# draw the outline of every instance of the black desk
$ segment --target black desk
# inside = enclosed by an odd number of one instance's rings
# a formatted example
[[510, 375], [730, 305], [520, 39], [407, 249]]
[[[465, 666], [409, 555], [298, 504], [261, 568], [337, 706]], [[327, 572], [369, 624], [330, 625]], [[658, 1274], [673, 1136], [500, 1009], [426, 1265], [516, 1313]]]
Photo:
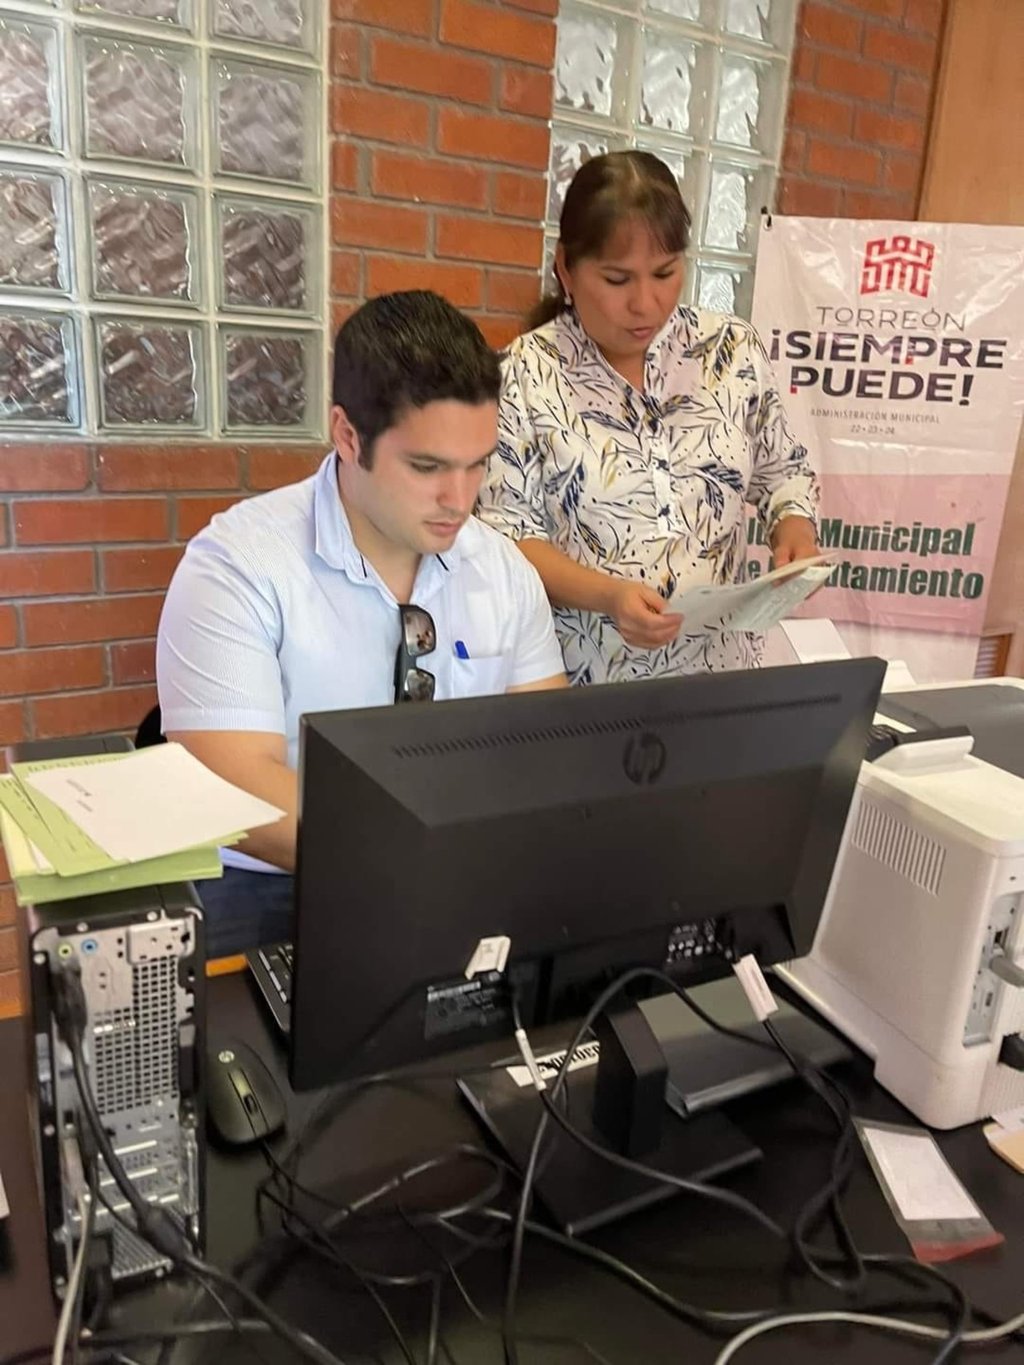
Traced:
[[[783, 1304], [799, 1310], [840, 1306], [804, 1277], [786, 1277], [779, 1248], [744, 1219], [685, 1194], [598, 1235], [594, 1240], [688, 1302], [721, 1309]], [[528, 1239], [520, 1306], [522, 1331], [586, 1337], [614, 1365], [712, 1362], [720, 1345], [675, 1320], [619, 1282], [556, 1249]], [[354, 1196], [391, 1171], [462, 1141], [480, 1142], [479, 1133], [446, 1084], [423, 1081], [413, 1086], [377, 1088], [353, 1098], [303, 1167], [303, 1179]], [[26, 1112], [23, 1021], [0, 1023], [0, 1163], [11, 1206], [0, 1285], [0, 1353], [43, 1344], [52, 1338], [56, 1319], [45, 1270], [41, 1217], [32, 1170]], [[732, 1104], [729, 1113], [762, 1148], [766, 1158], [727, 1182], [787, 1225], [801, 1200], [825, 1180], [834, 1132], [821, 1108], [795, 1080], [766, 1098]], [[1003, 1247], [952, 1264], [949, 1271], [973, 1300], [1005, 1319], [1024, 1309], [1024, 1182], [989, 1151], [978, 1126], [940, 1137], [940, 1146], [1006, 1241]], [[287, 1317], [312, 1330], [347, 1362], [401, 1358], [375, 1309], [351, 1282], [306, 1260], [276, 1286], [270, 1300]], [[908, 1365], [930, 1359], [928, 1347], [858, 1329], [832, 1326], [779, 1330], [742, 1350], [738, 1365], [872, 1360], [872, 1365]], [[252, 1188], [266, 1168], [261, 1154], [251, 1151], [232, 1156], [210, 1153], [208, 1258], [225, 1267], [255, 1242]], [[257, 1046], [283, 1079], [284, 1053], [270, 1036], [244, 976], [211, 980], [209, 998], [213, 1029], [245, 1038]], [[905, 1254], [908, 1249], [863, 1161], [845, 1199], [852, 1229], [861, 1249]], [[488, 1365], [502, 1360], [499, 1336], [478, 1325], [452, 1289], [445, 1294], [444, 1335], [458, 1364]], [[184, 1301], [184, 1288], [166, 1285], [129, 1295], [116, 1305], [117, 1323], [165, 1322]], [[873, 1082], [866, 1062], [847, 1068], [843, 1076], [859, 1114], [897, 1122], [914, 1121]], [[463, 1278], [486, 1313], [499, 1315], [504, 1279], [504, 1258], [484, 1252], [468, 1262]], [[388, 1303], [423, 1357], [428, 1291], [391, 1291]], [[573, 1364], [586, 1358], [579, 1350], [526, 1343], [520, 1348], [523, 1365]], [[204, 1358], [218, 1361], [254, 1359], [245, 1349], [219, 1336]], [[1021, 1360], [1020, 1343], [987, 1350], [985, 1360]], [[290, 1358], [268, 1338], [257, 1339], [265, 1361]], [[294, 1099], [294, 1118], [309, 1110], [310, 1096]]]

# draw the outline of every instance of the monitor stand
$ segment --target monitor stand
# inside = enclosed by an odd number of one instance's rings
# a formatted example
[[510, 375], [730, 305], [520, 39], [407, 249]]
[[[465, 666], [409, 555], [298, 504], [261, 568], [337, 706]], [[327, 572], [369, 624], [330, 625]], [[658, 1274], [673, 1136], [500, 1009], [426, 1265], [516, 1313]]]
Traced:
[[[622, 1010], [615, 1025], [602, 1024], [597, 1047], [591, 1042], [568, 1078], [569, 1114], [572, 1124], [602, 1146], [611, 1146], [652, 1167], [691, 1180], [711, 1180], [760, 1159], [761, 1152], [716, 1106], [793, 1076], [783, 1056], [712, 1032], [674, 996], [653, 998]], [[675, 1188], [619, 1168], [588, 1151], [551, 1121], [536, 1184], [536, 1194], [549, 1218], [569, 1235], [580, 1235], [672, 1196]], [[525, 1168], [542, 1105], [523, 1066], [458, 1079], [458, 1088], [486, 1130], [520, 1171]], [[820, 1067], [852, 1056], [842, 1041], [791, 1006], [782, 1003], [774, 1022], [788, 1043]], [[739, 984], [732, 979], [695, 988], [691, 993], [711, 1016], [756, 1038], [767, 1037], [753, 1021]], [[550, 1054], [553, 1068], [562, 1054]]]

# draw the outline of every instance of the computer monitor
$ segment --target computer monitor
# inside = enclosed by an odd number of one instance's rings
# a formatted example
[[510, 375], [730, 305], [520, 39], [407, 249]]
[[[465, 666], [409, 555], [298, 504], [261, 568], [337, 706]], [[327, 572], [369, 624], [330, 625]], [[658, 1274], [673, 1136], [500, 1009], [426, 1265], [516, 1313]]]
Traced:
[[687, 985], [727, 975], [734, 958], [752, 952], [764, 966], [809, 952], [823, 905], [884, 674], [881, 660], [856, 660], [305, 716], [302, 721], [295, 947], [289, 1074], [295, 1089], [309, 1089], [411, 1063], [512, 1032], [507, 991], [491, 978], [465, 977], [480, 940], [504, 934], [511, 940], [509, 966], [527, 1027], [580, 1014], [615, 975], [637, 964], [665, 968]]

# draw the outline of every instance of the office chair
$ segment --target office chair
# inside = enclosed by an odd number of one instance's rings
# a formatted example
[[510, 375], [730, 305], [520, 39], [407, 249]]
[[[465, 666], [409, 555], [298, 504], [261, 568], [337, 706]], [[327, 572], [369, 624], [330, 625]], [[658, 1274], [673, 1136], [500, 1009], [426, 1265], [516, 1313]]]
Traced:
[[159, 705], [155, 705], [144, 717], [137, 730], [134, 740], [135, 749], [139, 749], [165, 742], [165, 738], [161, 730], [161, 715]]

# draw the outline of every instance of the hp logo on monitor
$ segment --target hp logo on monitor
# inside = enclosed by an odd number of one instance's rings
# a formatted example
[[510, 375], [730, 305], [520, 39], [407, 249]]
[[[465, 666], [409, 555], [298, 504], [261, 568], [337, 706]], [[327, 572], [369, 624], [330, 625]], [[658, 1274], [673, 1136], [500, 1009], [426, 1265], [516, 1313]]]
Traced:
[[626, 776], [637, 785], [652, 784], [659, 779], [666, 765], [667, 753], [664, 743], [656, 734], [646, 731], [630, 738], [625, 748], [623, 756], [623, 768]]

